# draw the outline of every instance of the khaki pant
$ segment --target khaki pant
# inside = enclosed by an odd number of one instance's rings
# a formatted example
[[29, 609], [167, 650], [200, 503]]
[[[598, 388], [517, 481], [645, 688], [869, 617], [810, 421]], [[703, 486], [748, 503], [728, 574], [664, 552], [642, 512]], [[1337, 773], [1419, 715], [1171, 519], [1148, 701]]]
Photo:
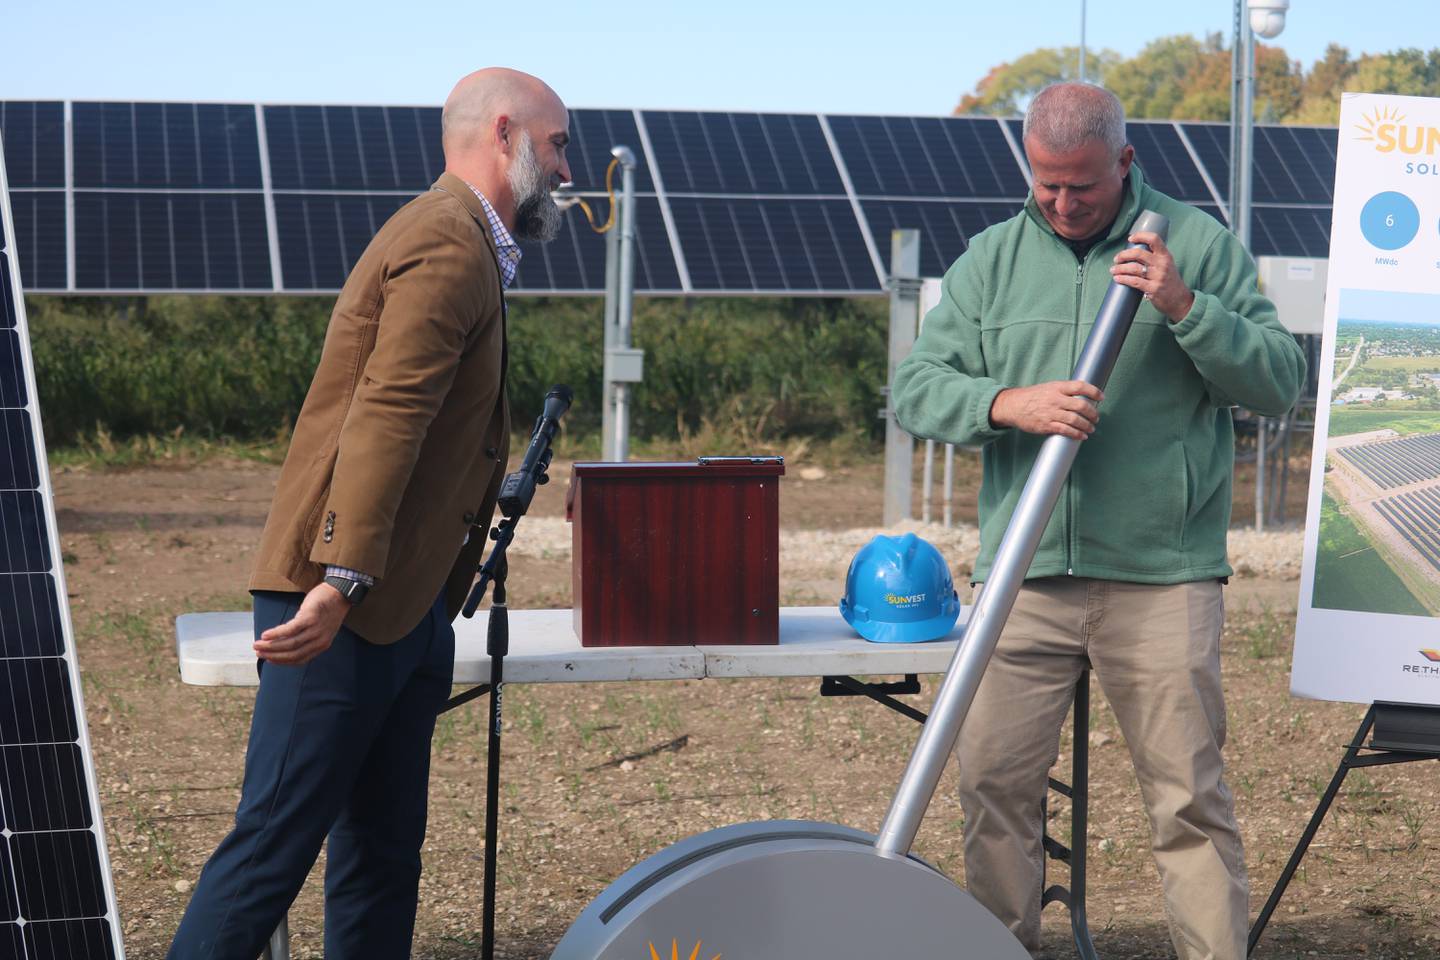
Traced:
[[1078, 676], [1087, 659], [1117, 718], [1134, 764], [1150, 824], [1154, 856], [1162, 882], [1172, 942], [1182, 960], [1244, 960], [1248, 910], [1248, 884], [1231, 794], [1221, 779], [1225, 721], [1218, 645], [1224, 614], [1221, 586], [1216, 580], [1165, 586], [1060, 577], [1029, 581], [1024, 585], [964, 724], [958, 745], [960, 796], [965, 815], [964, 849], [968, 890], [1007, 925], [1033, 954], [1039, 947], [1043, 867], [1041, 806]]

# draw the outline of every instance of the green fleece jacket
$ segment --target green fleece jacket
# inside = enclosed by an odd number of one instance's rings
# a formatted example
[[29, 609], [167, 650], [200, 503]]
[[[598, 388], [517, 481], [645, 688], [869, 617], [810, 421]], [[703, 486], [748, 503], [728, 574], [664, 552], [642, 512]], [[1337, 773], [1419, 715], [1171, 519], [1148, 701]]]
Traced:
[[1305, 377], [1304, 355], [1258, 287], [1254, 263], [1240, 243], [1216, 220], [1147, 186], [1138, 168], [1132, 165], [1119, 214], [1110, 233], [1080, 260], [1052, 229], [1031, 197], [1021, 213], [980, 233], [946, 273], [940, 304], [928, 313], [912, 353], [896, 370], [893, 399], [898, 420], [912, 435], [957, 444], [982, 445], [983, 476], [979, 499], [981, 545], [973, 579], [983, 582], [1044, 437], [992, 425], [988, 415], [999, 390], [1069, 378], [1111, 279], [1107, 268], [1126, 243], [1130, 225], [1142, 209], [1153, 209], [1171, 219], [1167, 244], [1196, 301], [1182, 321], [1173, 324], [1147, 301], [1142, 303], [1106, 389], [1096, 431], [1083, 442], [1028, 573], [1030, 578], [1059, 575], [1162, 584], [1229, 576], [1225, 535], [1230, 521], [1233, 435], [1230, 406], [1239, 404], [1263, 415], [1282, 415], [1294, 403]]

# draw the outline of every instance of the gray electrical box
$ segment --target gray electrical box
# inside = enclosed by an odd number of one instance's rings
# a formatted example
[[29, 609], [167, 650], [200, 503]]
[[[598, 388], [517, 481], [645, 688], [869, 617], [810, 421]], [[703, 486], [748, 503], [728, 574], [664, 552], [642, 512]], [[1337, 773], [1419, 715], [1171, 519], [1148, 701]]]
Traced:
[[1328, 260], [1316, 258], [1276, 257], [1257, 257], [1260, 291], [1275, 303], [1281, 323], [1293, 334], [1321, 335], [1323, 329]]
[[640, 349], [611, 347], [606, 350], [606, 379], [612, 382], [637, 383], [643, 381], [643, 361], [644, 351]]

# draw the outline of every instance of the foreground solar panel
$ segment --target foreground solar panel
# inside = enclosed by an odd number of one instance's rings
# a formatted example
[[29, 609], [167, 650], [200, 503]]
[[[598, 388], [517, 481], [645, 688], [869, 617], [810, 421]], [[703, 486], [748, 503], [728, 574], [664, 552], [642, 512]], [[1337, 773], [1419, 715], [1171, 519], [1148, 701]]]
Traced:
[[80, 688], [47, 465], [45, 460], [3, 160], [0, 156], [0, 393], [0, 630], [0, 780], [0, 958], [22, 960], [113, 960], [123, 953]]

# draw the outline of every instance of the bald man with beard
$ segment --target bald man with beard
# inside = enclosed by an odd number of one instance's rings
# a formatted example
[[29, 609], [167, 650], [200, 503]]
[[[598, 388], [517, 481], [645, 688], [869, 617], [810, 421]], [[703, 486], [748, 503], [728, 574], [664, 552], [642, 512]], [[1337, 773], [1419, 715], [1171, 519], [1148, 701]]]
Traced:
[[429, 191], [404, 206], [378, 231], [346, 281], [332, 313], [320, 362], [297, 421], [250, 579], [260, 680], [235, 825], [205, 866], [168, 955], [175, 960], [254, 960], [282, 919], [328, 839], [325, 885], [325, 956], [331, 960], [404, 958], [410, 956], [425, 833], [430, 744], [436, 717], [449, 696], [455, 638], [451, 627], [480, 561], [509, 447], [504, 292], [516, 276], [521, 240], [544, 242], [556, 236], [562, 219], [550, 191], [568, 179], [568, 112], [559, 97], [540, 80], [516, 71], [493, 67], [462, 78], [445, 103], [442, 122], [445, 171]]

